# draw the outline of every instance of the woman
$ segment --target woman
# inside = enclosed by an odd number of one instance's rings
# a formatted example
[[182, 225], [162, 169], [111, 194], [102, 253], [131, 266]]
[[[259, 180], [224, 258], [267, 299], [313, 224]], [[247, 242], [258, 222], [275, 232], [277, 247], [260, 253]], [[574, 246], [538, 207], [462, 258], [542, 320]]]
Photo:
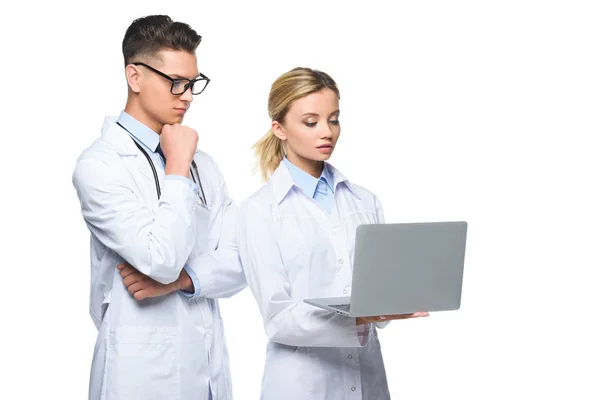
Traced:
[[374, 322], [381, 326], [386, 320], [426, 316], [426, 313], [369, 318], [351, 318], [326, 311], [303, 303], [304, 298], [341, 297], [350, 296], [355, 230], [360, 223], [383, 223], [383, 213], [378, 198], [367, 190], [351, 182], [326, 161], [332, 154], [340, 133], [339, 91], [333, 79], [325, 73], [305, 68], [296, 68], [278, 78], [271, 87], [268, 106], [272, 122], [271, 129], [255, 146], [262, 174], [267, 183], [241, 205], [239, 239], [240, 255], [250, 289], [258, 303], [269, 340], [262, 386], [262, 399], [267, 400], [321, 400], [364, 399], [375, 400], [390, 399], [380, 347]]

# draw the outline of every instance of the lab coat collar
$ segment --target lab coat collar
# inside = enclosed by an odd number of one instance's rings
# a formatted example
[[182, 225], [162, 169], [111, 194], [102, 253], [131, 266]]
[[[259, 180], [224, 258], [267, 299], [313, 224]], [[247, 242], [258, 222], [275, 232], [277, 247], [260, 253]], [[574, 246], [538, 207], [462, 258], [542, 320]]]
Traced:
[[[280, 204], [289, 192], [295, 185], [291, 175], [286, 165], [282, 161], [272, 175], [270, 180], [274, 190], [277, 203]], [[360, 197], [350, 181], [339, 171], [330, 164], [325, 162], [327, 168], [328, 168], [333, 180], [333, 185], [334, 191], [337, 190], [337, 186], [341, 184], [345, 185], [353, 195], [360, 200]]]

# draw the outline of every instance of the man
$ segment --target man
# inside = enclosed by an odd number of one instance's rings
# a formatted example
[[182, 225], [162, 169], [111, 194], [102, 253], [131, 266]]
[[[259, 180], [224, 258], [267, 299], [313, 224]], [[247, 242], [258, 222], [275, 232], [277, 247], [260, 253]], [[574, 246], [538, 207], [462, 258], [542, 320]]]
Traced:
[[90, 313], [98, 331], [91, 372], [89, 399], [231, 399], [232, 393], [227, 351], [217, 298], [232, 296], [246, 286], [235, 243], [235, 209], [221, 174], [211, 157], [196, 149], [198, 137], [194, 130], [180, 124], [195, 95], [200, 94], [209, 82], [207, 77], [198, 72], [195, 51], [202, 38], [187, 24], [172, 21], [169, 17], [156, 15], [135, 20], [127, 30], [122, 44], [128, 88], [127, 104], [119, 117], [106, 117], [100, 137], [78, 158], [73, 177], [84, 219], [91, 233], [91, 282]]

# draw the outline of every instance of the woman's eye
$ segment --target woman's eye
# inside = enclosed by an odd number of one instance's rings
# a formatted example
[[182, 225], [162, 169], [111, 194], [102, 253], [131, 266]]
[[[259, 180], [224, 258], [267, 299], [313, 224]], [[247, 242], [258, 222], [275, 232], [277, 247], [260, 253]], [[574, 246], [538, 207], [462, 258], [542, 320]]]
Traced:
[[332, 120], [328, 122], [330, 123], [337, 126], [340, 123], [339, 120]]
[[305, 124], [307, 127], [311, 127], [311, 128], [316, 126], [318, 124], [315, 122], [305, 122]]

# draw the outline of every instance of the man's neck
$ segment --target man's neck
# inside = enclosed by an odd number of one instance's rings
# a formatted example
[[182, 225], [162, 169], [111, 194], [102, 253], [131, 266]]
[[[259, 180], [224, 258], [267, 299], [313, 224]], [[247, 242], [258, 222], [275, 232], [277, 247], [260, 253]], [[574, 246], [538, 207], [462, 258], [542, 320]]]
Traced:
[[143, 124], [155, 132], [160, 135], [163, 125], [159, 122], [149, 117], [141, 108], [134, 104], [130, 101], [128, 101], [125, 107], [124, 111]]

